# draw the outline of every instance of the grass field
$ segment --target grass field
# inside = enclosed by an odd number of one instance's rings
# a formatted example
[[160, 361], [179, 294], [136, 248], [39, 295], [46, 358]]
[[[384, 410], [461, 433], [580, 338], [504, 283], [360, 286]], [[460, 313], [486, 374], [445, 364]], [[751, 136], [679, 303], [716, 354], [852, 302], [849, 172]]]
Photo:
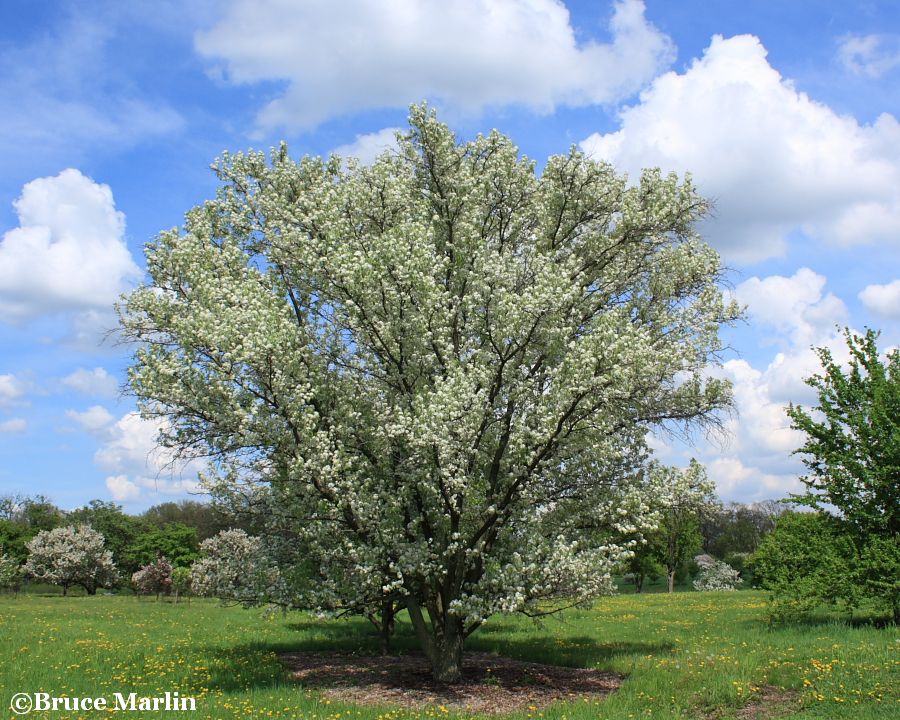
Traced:
[[[509, 715], [560, 720], [654, 718], [728, 718], [769, 685], [797, 691], [782, 717], [865, 720], [900, 717], [900, 630], [826, 622], [771, 628], [766, 624], [763, 593], [747, 591], [732, 593], [687, 593], [620, 596], [603, 600], [591, 611], [572, 611], [538, 625], [521, 618], [494, 618], [469, 641], [467, 649], [490, 651], [526, 660], [615, 670], [629, 676], [619, 691], [601, 702], [557, 704], [544, 711]], [[264, 617], [262, 612], [197, 601], [175, 604], [124, 597], [0, 597], [0, 717], [18, 717], [8, 707], [14, 693], [43, 691], [55, 695], [112, 697], [114, 691], [152, 697], [170, 691], [197, 698], [197, 712], [126, 712], [124, 717], [233, 718], [297, 718], [321, 720], [394, 720], [447, 716], [439, 707], [415, 713], [334, 704], [285, 680], [277, 655], [280, 651], [322, 649], [375, 653], [378, 639], [365, 621], [324, 621], [299, 613]], [[110, 712], [77, 713], [47, 711], [26, 716], [51, 718], [108, 717]], [[408, 624], [400, 623], [398, 649], [415, 648]]]

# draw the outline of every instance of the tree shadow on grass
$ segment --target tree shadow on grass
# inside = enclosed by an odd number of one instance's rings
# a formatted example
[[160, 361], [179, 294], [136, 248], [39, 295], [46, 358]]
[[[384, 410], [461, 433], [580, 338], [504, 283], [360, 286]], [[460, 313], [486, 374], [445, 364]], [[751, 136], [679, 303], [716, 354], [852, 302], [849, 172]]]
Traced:
[[[216, 658], [210, 669], [212, 686], [227, 692], [281, 686], [290, 682], [280, 660], [283, 653], [312, 652], [327, 654], [341, 653], [376, 657], [379, 653], [380, 639], [374, 628], [364, 620], [354, 619], [341, 622], [326, 622], [304, 619], [288, 623], [287, 627], [298, 632], [298, 638], [279, 642], [255, 642], [231, 647], [209, 646], [201, 650]], [[546, 634], [536, 634], [533, 629], [517, 632], [514, 626], [508, 628], [497, 622], [498, 627], [485, 626], [466, 641], [466, 652], [491, 654], [516, 660], [564, 667], [610, 669], [610, 661], [631, 656], [635, 658], [666, 653], [674, 647], [671, 643], [649, 642], [602, 642], [585, 635], [556, 637]], [[398, 622], [392, 642], [392, 655], [414, 655], [422, 653], [409, 622]]]

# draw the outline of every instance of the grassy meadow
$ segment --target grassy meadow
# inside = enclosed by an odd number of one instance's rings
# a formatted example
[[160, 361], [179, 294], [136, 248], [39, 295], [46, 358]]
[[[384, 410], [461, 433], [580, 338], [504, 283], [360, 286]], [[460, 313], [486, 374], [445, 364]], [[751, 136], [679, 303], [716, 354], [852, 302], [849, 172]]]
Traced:
[[[657, 718], [730, 718], [769, 686], [793, 690], [789, 705], [744, 717], [776, 717], [863, 720], [900, 717], [900, 629], [847, 624], [836, 620], [770, 628], [766, 622], [764, 594], [752, 591], [729, 593], [693, 593], [626, 595], [601, 600], [593, 610], [568, 612], [538, 624], [523, 618], [494, 618], [469, 641], [468, 649], [494, 652], [523, 660], [615, 670], [628, 676], [620, 690], [603, 701], [555, 704], [544, 711], [518, 713], [508, 717], [554, 720]], [[197, 712], [124, 712], [124, 717], [184, 717], [226, 720], [233, 718], [298, 718], [313, 720], [395, 720], [449, 716], [440, 707], [413, 712], [335, 704], [287, 680], [277, 657], [281, 651], [326, 649], [375, 653], [379, 644], [372, 628], [363, 620], [324, 621], [302, 613], [265, 615], [259, 610], [225, 607], [210, 601], [172, 603], [126, 597], [0, 597], [0, 717], [18, 718], [8, 707], [14, 693], [44, 691], [55, 695], [112, 697], [114, 691], [155, 697], [167, 691], [197, 697]], [[109, 717], [110, 712], [78, 713], [33, 711], [27, 718]], [[396, 645], [399, 650], [415, 649], [409, 624], [400, 623]]]

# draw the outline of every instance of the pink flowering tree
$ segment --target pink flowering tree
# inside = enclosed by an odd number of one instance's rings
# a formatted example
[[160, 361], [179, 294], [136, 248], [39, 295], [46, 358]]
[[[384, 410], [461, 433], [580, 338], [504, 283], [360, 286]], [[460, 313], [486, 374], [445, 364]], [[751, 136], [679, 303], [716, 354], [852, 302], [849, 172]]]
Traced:
[[166, 558], [161, 556], [154, 561], [142, 567], [131, 576], [132, 584], [139, 595], [156, 595], [158, 600], [161, 594], [168, 595], [172, 588], [172, 577], [173, 569], [171, 564]]

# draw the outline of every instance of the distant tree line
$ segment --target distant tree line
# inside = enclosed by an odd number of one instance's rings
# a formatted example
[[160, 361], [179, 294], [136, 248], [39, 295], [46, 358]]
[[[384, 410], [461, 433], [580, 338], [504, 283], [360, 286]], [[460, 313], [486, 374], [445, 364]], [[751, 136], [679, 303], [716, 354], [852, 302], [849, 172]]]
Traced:
[[[242, 519], [211, 504], [190, 500], [158, 504], [137, 515], [126, 514], [122, 507], [112, 502], [93, 500], [83, 507], [65, 512], [43, 495], [29, 496], [9, 495], [0, 497], [0, 586], [15, 588], [26, 577], [57, 584], [67, 589], [69, 585], [50, 574], [42, 575], [23, 571], [30, 554], [29, 546], [39, 534], [44, 533], [44, 544], [51, 542], [51, 531], [58, 542], [64, 542], [62, 530], [90, 527], [102, 537], [103, 552], [108, 552], [117, 571], [117, 584], [126, 584], [134, 574], [164, 557], [174, 568], [187, 568], [200, 558], [200, 543], [227, 529], [234, 528], [250, 529]], [[95, 592], [97, 587], [92, 586], [86, 591]]]

